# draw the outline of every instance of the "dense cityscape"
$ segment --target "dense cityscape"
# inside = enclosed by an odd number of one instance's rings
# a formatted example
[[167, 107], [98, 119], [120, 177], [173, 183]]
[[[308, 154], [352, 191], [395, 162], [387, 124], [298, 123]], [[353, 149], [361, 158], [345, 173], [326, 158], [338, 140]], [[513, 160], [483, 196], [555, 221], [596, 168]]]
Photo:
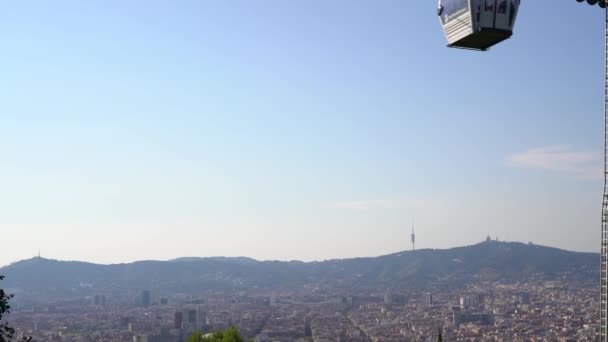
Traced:
[[[285, 341], [437, 341], [439, 333], [445, 341], [596, 341], [599, 334], [597, 274], [591, 269], [582, 273], [563, 272], [549, 276], [537, 273], [518, 280], [488, 280], [480, 274], [458, 278], [437, 279], [425, 288], [389, 287], [379, 284], [375, 287], [363, 286], [346, 287], [337, 282], [306, 283], [299, 286], [276, 288], [254, 288], [232, 291], [202, 289], [188, 293], [177, 293], [160, 289], [133, 289], [123, 292], [113, 288], [100, 289], [89, 283], [80, 283], [78, 291], [81, 295], [45, 303], [35, 301], [23, 292], [14, 299], [13, 312], [9, 318], [22, 334], [32, 336], [37, 341], [101, 341], [174, 342], [183, 341], [194, 331], [212, 332], [235, 325], [244, 337], [258, 342]], [[488, 241], [477, 246], [492, 248], [502, 246]]]

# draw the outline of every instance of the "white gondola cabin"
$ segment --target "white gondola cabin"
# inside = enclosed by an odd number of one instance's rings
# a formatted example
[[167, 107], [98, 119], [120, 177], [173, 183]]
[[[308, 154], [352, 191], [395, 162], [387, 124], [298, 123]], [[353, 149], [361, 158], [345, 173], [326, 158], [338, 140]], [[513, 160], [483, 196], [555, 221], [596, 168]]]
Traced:
[[478, 50], [486, 50], [492, 46], [511, 37], [518, 10], [520, 4], [520, 0], [439, 0], [438, 13], [449, 47], [454, 47]]

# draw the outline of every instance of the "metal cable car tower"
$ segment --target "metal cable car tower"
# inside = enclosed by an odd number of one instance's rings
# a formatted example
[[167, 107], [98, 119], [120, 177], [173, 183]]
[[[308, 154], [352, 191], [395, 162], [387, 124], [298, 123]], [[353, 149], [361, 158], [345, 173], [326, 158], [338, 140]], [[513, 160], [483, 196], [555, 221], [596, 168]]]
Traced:
[[604, 101], [604, 185], [602, 207], [601, 249], [600, 260], [601, 258], [600, 281], [600, 342], [608, 342], [608, 251], [608, 9], [604, 0], [600, 4], [604, 3], [605, 11], [605, 66]]
[[[439, 0], [437, 11], [449, 47], [461, 48], [484, 51], [497, 44], [511, 37], [517, 14], [520, 4], [520, 0]], [[600, 290], [600, 342], [608, 342], [608, 8], [606, 4], [608, 0], [586, 0], [589, 5], [597, 5], [605, 11], [604, 82], [604, 183], [601, 218]], [[575, 0], [579, 2], [585, 2], [585, 0]]]

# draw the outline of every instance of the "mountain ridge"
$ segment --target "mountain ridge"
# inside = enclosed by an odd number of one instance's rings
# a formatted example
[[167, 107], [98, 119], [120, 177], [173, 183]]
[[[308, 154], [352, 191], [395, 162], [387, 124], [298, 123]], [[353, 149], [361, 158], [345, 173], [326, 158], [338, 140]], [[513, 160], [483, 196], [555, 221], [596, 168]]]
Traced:
[[254, 288], [295, 287], [305, 284], [328, 284], [341, 287], [374, 286], [378, 285], [391, 286], [423, 287], [439, 280], [455, 283], [473, 278], [490, 280], [505, 279], [516, 280], [535, 275], [551, 278], [564, 273], [584, 278], [594, 277], [599, 265], [599, 253], [573, 252], [557, 248], [516, 242], [500, 242], [491, 240], [472, 245], [443, 249], [422, 249], [414, 251], [403, 251], [376, 257], [348, 258], [306, 262], [298, 261], [260, 261], [245, 257], [185, 257], [165, 261], [145, 260], [128, 263], [106, 265], [75, 261], [61, 261], [36, 257], [16, 262], [1, 268], [0, 273], [6, 276], [3, 286], [27, 292], [41, 292], [70, 293], [77, 292], [83, 283], [100, 290], [111, 288], [150, 288], [171, 291], [191, 292], [206, 289], [239, 290]]
[[89, 261], [73, 260], [65, 260], [35, 256], [30, 258], [15, 261], [0, 267], [0, 273], [3, 268], [8, 268], [14, 265], [26, 262], [38, 260], [44, 260], [71, 263], [77, 263], [101, 266], [109, 266], [126, 265], [144, 262], [186, 262], [210, 260], [232, 262], [236, 261], [245, 263], [250, 262], [260, 262], [300, 263], [309, 264], [347, 260], [355, 260], [370, 259], [401, 255], [405, 253], [429, 251], [445, 251], [456, 250], [475, 246], [487, 243], [491, 243], [532, 246], [575, 254], [590, 255], [597, 255], [599, 258], [599, 252], [594, 252], [572, 251], [567, 249], [537, 244], [512, 241], [503, 241], [491, 240], [472, 244], [447, 248], [427, 248], [417, 249], [414, 251], [410, 250], [406, 250], [375, 256], [349, 257], [306, 261], [294, 259], [290, 260], [267, 259], [263, 260], [245, 256], [195, 256], [179, 257], [165, 260], [155, 259], [144, 259], [127, 262], [109, 263], [98, 263]]

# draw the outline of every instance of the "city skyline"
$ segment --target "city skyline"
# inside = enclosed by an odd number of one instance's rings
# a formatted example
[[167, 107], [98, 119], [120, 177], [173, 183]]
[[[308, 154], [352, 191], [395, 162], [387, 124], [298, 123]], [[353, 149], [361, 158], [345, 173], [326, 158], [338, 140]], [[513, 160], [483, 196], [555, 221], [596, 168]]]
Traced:
[[597, 320], [597, 254], [569, 252], [530, 244], [485, 241], [474, 245], [445, 251], [420, 250], [379, 257], [309, 263], [291, 262], [259, 262], [248, 260], [200, 260], [152, 261], [109, 266], [33, 259], [2, 268], [4, 286], [20, 293], [11, 300], [11, 318], [19, 332], [40, 340], [83, 341], [135, 341], [181, 342], [196, 329], [206, 332], [222, 330], [234, 324], [245, 336], [259, 342], [276, 341], [375, 341], [428, 340], [440, 329], [448, 340], [478, 339], [483, 341], [518, 339], [573, 339], [579, 341], [596, 341], [599, 331]]
[[[601, 40], [602, 10], [571, 4], [553, 7], [551, 17], [574, 17], [577, 25], [538, 25], [537, 19], [549, 21], [545, 4], [527, 1], [522, 6], [514, 36], [484, 55], [446, 49], [433, 3], [367, 2], [361, 1], [214, 4], [185, 1], [179, 5], [108, 2], [104, 6], [66, 1], [55, 4], [10, 4], [0, 18], [7, 54], [0, 56], [6, 87], [0, 98], [0, 229], [11, 242], [0, 251], [0, 266], [41, 253], [51, 258], [107, 263], [192, 256], [246, 256], [262, 260], [316, 260], [381, 255], [409, 249], [410, 219], [416, 218], [416, 249], [452, 247], [480, 242], [487, 234], [505, 240], [537, 243], [576, 251], [599, 252], [602, 145]], [[570, 41], [566, 48], [545, 37], [550, 33]]]

